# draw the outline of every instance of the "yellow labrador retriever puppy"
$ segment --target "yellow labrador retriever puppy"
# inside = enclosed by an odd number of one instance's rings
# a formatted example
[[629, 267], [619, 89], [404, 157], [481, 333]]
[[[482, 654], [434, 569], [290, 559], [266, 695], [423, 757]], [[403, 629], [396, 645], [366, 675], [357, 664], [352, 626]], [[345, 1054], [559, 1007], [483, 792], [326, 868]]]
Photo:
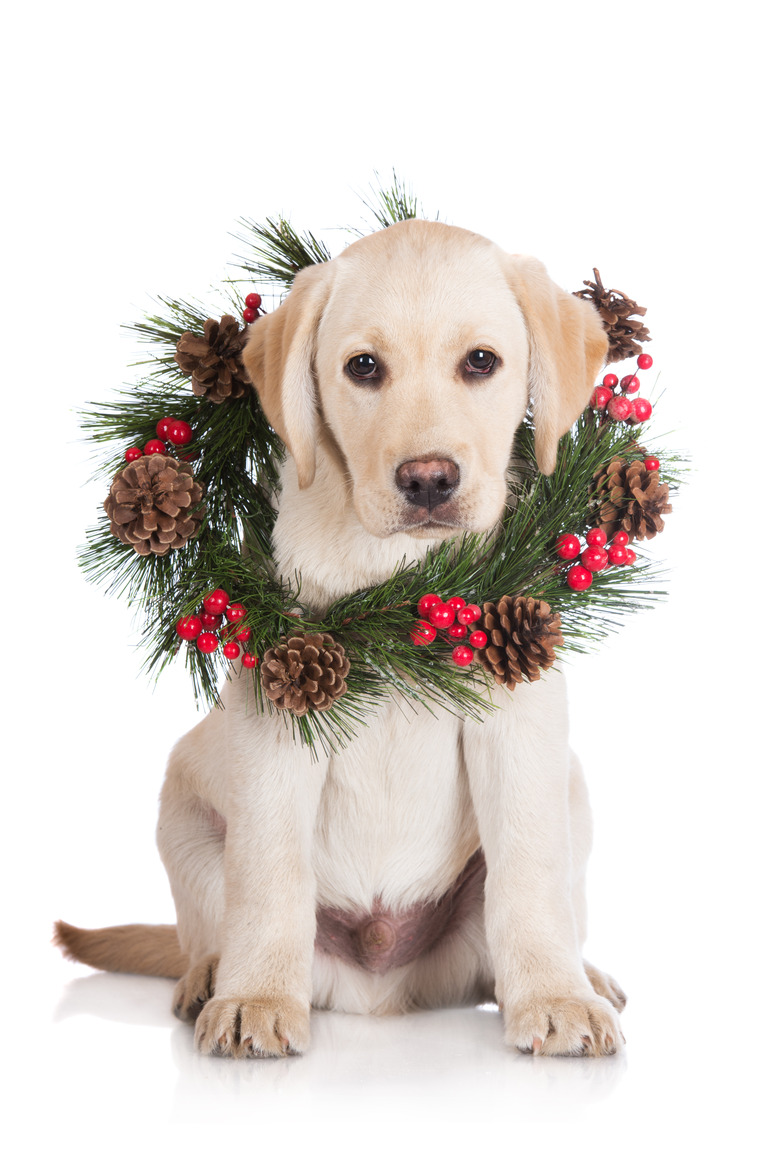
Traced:
[[[225, 686], [224, 702], [178, 743], [172, 754], [161, 800], [159, 843], [177, 908], [177, 928], [136, 926], [87, 932], [59, 924], [59, 941], [72, 956], [104, 968], [178, 976], [174, 1006], [178, 1017], [195, 1020], [198, 1049], [237, 1057], [278, 1055], [307, 1049], [310, 1007], [374, 1013], [498, 1000], [509, 1044], [527, 1052], [572, 1055], [613, 1053], [622, 1040], [617, 1013], [626, 1001], [618, 985], [581, 958], [585, 931], [584, 871], [592, 832], [581, 770], [568, 745], [565, 682], [554, 670], [536, 682], [493, 694], [499, 712], [481, 722], [385, 704], [343, 753], [314, 761], [275, 712], [259, 717], [240, 673]], [[320, 613], [345, 593], [377, 584], [397, 566], [460, 532], [488, 532], [502, 516], [513, 435], [532, 401], [539, 468], [553, 470], [558, 440], [585, 407], [607, 350], [606, 335], [592, 306], [558, 289], [537, 260], [509, 255], [477, 234], [435, 222], [408, 221], [359, 240], [332, 261], [303, 270], [282, 306], [253, 325], [244, 358], [267, 416], [287, 446], [274, 540], [279, 573], [303, 578], [302, 602]]]

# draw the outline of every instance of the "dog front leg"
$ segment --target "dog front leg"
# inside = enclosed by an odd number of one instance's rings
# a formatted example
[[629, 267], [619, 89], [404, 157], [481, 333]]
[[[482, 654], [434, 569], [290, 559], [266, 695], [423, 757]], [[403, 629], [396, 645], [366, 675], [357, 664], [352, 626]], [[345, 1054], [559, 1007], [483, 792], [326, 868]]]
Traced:
[[622, 1038], [615, 1009], [605, 999], [595, 994], [588, 980], [579, 948], [575, 910], [569, 804], [570, 757], [564, 681], [559, 674], [551, 674], [510, 694], [496, 689], [495, 700], [501, 710], [481, 723], [466, 723], [463, 732], [464, 757], [487, 866], [485, 913], [487, 938], [496, 978], [496, 995], [503, 1011], [507, 1042], [520, 1049], [545, 1054], [604, 1054], [614, 1052]]
[[206, 1004], [196, 1023], [195, 1042], [201, 1052], [237, 1057], [260, 1057], [302, 1052], [308, 1046], [313, 952], [316, 924], [316, 893], [311, 857], [316, 812], [327, 767], [326, 761], [315, 762], [303, 746], [293, 741], [289, 729], [275, 713], [263, 718], [253, 715], [234, 724], [228, 757], [230, 797], [225, 844], [225, 900], [220, 959], [214, 998]]

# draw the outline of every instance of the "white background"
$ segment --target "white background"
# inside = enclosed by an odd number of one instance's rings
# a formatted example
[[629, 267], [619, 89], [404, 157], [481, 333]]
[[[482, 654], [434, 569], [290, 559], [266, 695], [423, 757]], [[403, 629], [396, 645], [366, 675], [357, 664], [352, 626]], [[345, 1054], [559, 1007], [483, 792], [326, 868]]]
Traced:
[[[34, 1138], [21, 1163], [44, 1161], [70, 1132], [98, 1162], [171, 1141], [198, 1164], [217, 1155], [342, 1155], [346, 1163], [401, 1154], [411, 1163], [544, 1154], [548, 1163], [687, 1164], [700, 1154], [764, 1163], [777, 1038], [776, 911], [772, 881], [777, 817], [775, 597], [778, 565], [775, 453], [777, 272], [773, 29], [768, 4], [455, 3], [218, 5], [163, 3], [53, 5], [43, 1], [6, 21], [4, 235], [5, 736], [6, 1064], [14, 1080], [10, 1123]], [[598, 830], [590, 878], [591, 958], [617, 976], [628, 992], [625, 1051], [612, 1060], [530, 1060], [503, 1049], [497, 1014], [462, 1010], [396, 1020], [319, 1016], [310, 1055], [277, 1063], [234, 1065], [193, 1056], [190, 1032], [169, 1015], [169, 982], [97, 974], [66, 964], [48, 942], [55, 916], [87, 927], [133, 920], [172, 921], [174, 911], [153, 841], [157, 794], [169, 745], [196, 719], [187, 677], [173, 672], [153, 690], [141, 673], [128, 611], [82, 581], [75, 551], [106, 490], [89, 479], [75, 411], [125, 382], [133, 348], [118, 326], [148, 310], [156, 293], [198, 297], [226, 274], [237, 217], [283, 213], [316, 234], [360, 219], [359, 193], [393, 168], [413, 184], [426, 210], [544, 260], [557, 282], [573, 290], [598, 265], [607, 282], [646, 303], [660, 390], [658, 429], [692, 456], [692, 481], [652, 551], [669, 565], [671, 599], [570, 670], [573, 740], [586, 765]]]

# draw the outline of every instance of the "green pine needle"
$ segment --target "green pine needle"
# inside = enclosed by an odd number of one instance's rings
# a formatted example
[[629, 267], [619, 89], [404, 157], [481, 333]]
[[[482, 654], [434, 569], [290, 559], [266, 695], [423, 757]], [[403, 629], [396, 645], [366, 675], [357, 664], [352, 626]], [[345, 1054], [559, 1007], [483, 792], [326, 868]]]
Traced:
[[[370, 196], [361, 197], [362, 202], [369, 212], [373, 221], [370, 227], [372, 231], [388, 227], [396, 223], [411, 219], [427, 217], [419, 205], [417, 197], [397, 175], [393, 169], [391, 184], [386, 188], [381, 185], [377, 187], [370, 187]], [[375, 171], [375, 178], [378, 182], [378, 176]]]
[[330, 260], [331, 256], [327, 246], [308, 232], [299, 235], [286, 218], [280, 217], [276, 220], [269, 218], [261, 223], [248, 219], [239, 220], [246, 234], [233, 236], [249, 248], [249, 255], [239, 259], [235, 266], [249, 273], [253, 280], [289, 288], [296, 275], [306, 267]]

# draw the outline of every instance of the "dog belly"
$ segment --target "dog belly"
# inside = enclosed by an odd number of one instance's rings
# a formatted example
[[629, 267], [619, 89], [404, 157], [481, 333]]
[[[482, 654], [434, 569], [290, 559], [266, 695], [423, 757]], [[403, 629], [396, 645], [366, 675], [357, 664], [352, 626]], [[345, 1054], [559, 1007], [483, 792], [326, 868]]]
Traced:
[[429, 953], [449, 937], [454, 935], [464, 923], [483, 904], [486, 867], [481, 849], [476, 851], [454, 883], [439, 899], [415, 904], [404, 910], [393, 911], [378, 898], [369, 912], [346, 911], [320, 905], [317, 911], [316, 946], [321, 952], [373, 973], [385, 973], [408, 964]]
[[322, 795], [316, 831], [313, 860], [318, 892], [318, 948], [323, 952], [376, 973], [410, 963], [452, 933], [482, 893], [484, 876], [477, 827], [460, 750], [460, 722], [453, 716], [405, 713], [394, 706], [383, 710], [350, 747], [332, 761]]

